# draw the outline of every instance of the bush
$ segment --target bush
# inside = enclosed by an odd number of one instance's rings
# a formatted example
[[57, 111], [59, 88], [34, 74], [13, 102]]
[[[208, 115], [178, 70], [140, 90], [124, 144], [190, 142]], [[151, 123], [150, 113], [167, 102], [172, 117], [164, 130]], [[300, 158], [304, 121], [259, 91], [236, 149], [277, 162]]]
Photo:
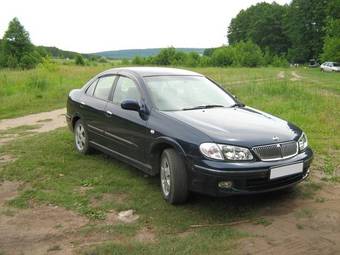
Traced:
[[129, 65], [130, 63], [131, 62], [127, 59], [122, 59], [121, 64], [125, 66]]
[[144, 64], [144, 60], [140, 57], [139, 56], [135, 56], [132, 60], [132, 64], [135, 65], [143, 65]]
[[175, 48], [171, 47], [170, 48], [162, 49], [156, 57], [155, 56], [154, 62], [155, 64], [160, 65], [169, 65], [173, 63], [175, 59], [176, 53], [176, 52]]
[[[100, 57], [98, 61], [100, 63], [106, 63], [109, 61], [104, 57]], [[92, 60], [92, 61], [96, 61], [94, 60], [96, 59]]]
[[41, 68], [48, 70], [49, 72], [53, 72], [58, 70], [58, 65], [50, 59], [51, 58], [47, 55], [46, 57], [42, 58], [42, 60], [40, 64], [39, 63], [38, 67]]
[[191, 53], [187, 54], [187, 59], [186, 57], [185, 65], [191, 67], [197, 67], [200, 63], [200, 55], [198, 53], [194, 52], [189, 52]]
[[323, 48], [323, 52], [321, 55], [322, 62], [323, 61], [333, 61], [340, 62], [340, 37], [336, 37], [330, 38], [332, 37], [327, 37], [324, 44]]
[[75, 64], [78, 65], [84, 66], [85, 64], [84, 58], [79, 54], [78, 54], [75, 59]]
[[202, 56], [201, 58], [200, 56], [200, 61], [199, 65], [202, 67], [207, 67], [212, 65], [211, 60], [211, 58], [207, 56]]
[[7, 60], [5, 64], [6, 67], [13, 68], [17, 68], [18, 66], [18, 62], [17, 58], [11, 55], [10, 54], [7, 58]]
[[35, 68], [37, 64], [38, 64], [40, 60], [35, 56], [32, 54], [25, 54], [21, 59], [20, 63], [20, 67], [23, 69], [30, 69]]
[[227, 47], [222, 47], [217, 49], [213, 51], [211, 58], [211, 61], [214, 66], [218, 66], [223, 67], [232, 65], [235, 61], [235, 56], [234, 48], [231, 46], [225, 46]]
[[270, 64], [275, 67], [288, 67], [289, 65], [289, 63], [285, 57], [281, 56], [282, 57], [278, 56], [274, 55], [276, 56], [273, 56]]
[[255, 67], [260, 66], [264, 64], [264, 59], [263, 54], [259, 46], [250, 41], [246, 41], [248, 42], [242, 42], [238, 43], [233, 46], [235, 50], [235, 60], [234, 64], [238, 66], [253, 67]]

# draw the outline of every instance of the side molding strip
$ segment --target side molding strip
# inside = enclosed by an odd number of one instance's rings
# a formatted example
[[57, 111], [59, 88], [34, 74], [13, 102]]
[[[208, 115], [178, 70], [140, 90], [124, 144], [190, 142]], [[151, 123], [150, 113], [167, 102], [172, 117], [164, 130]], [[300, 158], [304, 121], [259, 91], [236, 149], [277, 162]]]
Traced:
[[147, 164], [144, 163], [130, 157], [113, 150], [107, 147], [97, 143], [93, 141], [91, 141], [89, 142], [99, 147], [101, 147], [101, 148], [110, 152], [126, 159], [135, 163], [136, 164], [140, 165], [148, 169], [151, 169], [151, 165]]

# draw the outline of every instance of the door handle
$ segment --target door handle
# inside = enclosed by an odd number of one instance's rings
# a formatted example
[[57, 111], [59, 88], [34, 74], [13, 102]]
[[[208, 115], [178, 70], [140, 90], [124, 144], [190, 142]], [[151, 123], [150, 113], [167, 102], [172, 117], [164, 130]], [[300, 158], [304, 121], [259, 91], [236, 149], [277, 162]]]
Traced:
[[114, 114], [110, 111], [108, 110], [107, 109], [106, 114], [109, 118], [110, 117]]

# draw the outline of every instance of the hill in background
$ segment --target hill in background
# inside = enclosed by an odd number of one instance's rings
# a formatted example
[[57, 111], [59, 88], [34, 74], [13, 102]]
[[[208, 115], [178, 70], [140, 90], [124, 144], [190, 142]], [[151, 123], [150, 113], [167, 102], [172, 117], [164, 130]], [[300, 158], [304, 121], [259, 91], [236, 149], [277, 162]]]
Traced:
[[[56, 58], [68, 58], [73, 59], [79, 54], [86, 58], [97, 57], [97, 58], [102, 57], [114, 59], [131, 59], [136, 56], [145, 57], [154, 56], [158, 54], [163, 49], [161, 48], [137, 49], [117, 50], [109, 51], [105, 51], [87, 54], [80, 53], [71, 51], [62, 50], [56, 47], [38, 46], [38, 48], [45, 51], [49, 55]], [[196, 52], [202, 56], [205, 48], [176, 48], [176, 50], [188, 53], [191, 52]]]
[[[158, 54], [162, 48], [151, 48], [147, 49], [135, 49], [121, 50], [107, 51], [92, 53], [92, 55], [115, 59], [131, 59], [135, 57], [136, 56], [145, 57], [154, 56]], [[203, 48], [176, 48], [177, 51], [188, 52], [197, 52], [197, 53], [202, 55], [205, 49]]]
[[44, 51], [49, 55], [55, 58], [61, 58], [65, 59], [68, 58], [73, 59], [79, 54], [86, 58], [89, 58], [93, 56], [94, 55], [88, 54], [82, 54], [77, 52], [62, 50], [56, 47], [42, 46], [37, 46], [37, 48]]

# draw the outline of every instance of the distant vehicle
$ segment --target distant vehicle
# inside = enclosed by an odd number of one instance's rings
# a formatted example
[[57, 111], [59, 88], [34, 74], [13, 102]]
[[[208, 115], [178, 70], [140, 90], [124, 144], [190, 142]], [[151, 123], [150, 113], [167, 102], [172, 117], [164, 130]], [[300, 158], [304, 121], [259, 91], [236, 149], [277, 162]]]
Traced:
[[307, 137], [301, 129], [290, 123], [268, 114], [244, 105], [212, 80], [200, 74], [179, 69], [165, 68], [130, 67], [112, 69], [99, 74], [93, 78], [80, 89], [72, 90], [69, 95], [66, 116], [68, 124], [75, 136], [75, 147], [81, 154], [87, 154], [91, 148], [96, 148], [136, 167], [151, 175], [160, 175], [161, 190], [165, 200], [172, 204], [185, 202], [190, 191], [218, 196], [253, 193], [270, 192], [292, 186], [305, 179], [308, 175], [313, 153], [307, 142]]
[[320, 66], [320, 64], [316, 61], [318, 60], [312, 59], [311, 60], [310, 58], [308, 67], [312, 68], [316, 68]]
[[340, 72], [340, 63], [338, 62], [327, 62], [323, 63], [320, 67], [321, 71], [338, 72]]

